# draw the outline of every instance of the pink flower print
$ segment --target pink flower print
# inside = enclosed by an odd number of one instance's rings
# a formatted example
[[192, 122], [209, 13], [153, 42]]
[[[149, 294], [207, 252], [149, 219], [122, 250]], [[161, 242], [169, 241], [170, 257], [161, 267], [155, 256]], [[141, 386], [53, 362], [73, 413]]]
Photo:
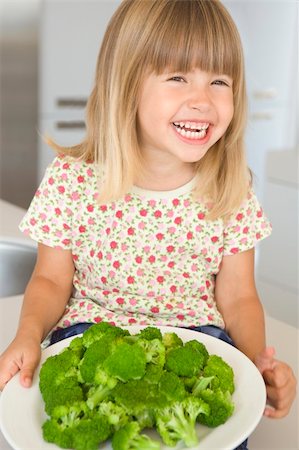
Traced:
[[198, 265], [196, 264], [192, 264], [191, 269], [193, 272], [199, 271], [198, 270]]
[[199, 232], [203, 231], [202, 230], [202, 226], [198, 225], [196, 227], [196, 231]]
[[135, 282], [135, 280], [133, 276], [129, 276], [128, 278], [127, 276], [127, 282], [130, 284], [134, 284]]
[[156, 201], [155, 200], [151, 200], [150, 199], [149, 204], [151, 207], [155, 207], [156, 205]]
[[187, 234], [187, 239], [189, 240], [193, 239], [193, 234], [190, 230]]
[[249, 216], [253, 213], [252, 212], [251, 208], [248, 208], [246, 212], [247, 216]]
[[137, 303], [136, 299], [130, 299], [129, 302], [131, 306], [135, 306]]
[[247, 243], [247, 238], [245, 237], [243, 238], [242, 238], [240, 242], [242, 243], [240, 244], [246, 245]]
[[219, 255], [221, 253], [223, 253], [224, 249], [224, 248], [222, 245], [221, 247], [219, 247], [218, 251]]
[[173, 245], [170, 245], [169, 247], [168, 245], [166, 249], [168, 253], [172, 253], [174, 250], [175, 249]]
[[71, 199], [74, 200], [78, 200], [80, 197], [79, 193], [76, 191], [71, 194]]
[[127, 249], [127, 245], [126, 244], [122, 244], [121, 247], [121, 249], [124, 253]]
[[142, 217], [145, 217], [147, 215], [148, 211], [145, 209], [141, 209], [139, 213]]
[[158, 276], [157, 279], [158, 283], [162, 284], [162, 282], [163, 284], [165, 280], [163, 276]]
[[42, 226], [42, 231], [46, 233], [49, 233], [50, 229], [51, 228], [47, 225], [43, 225], [45, 226]]
[[183, 275], [184, 278], [190, 278], [190, 274], [188, 272], [184, 272]]
[[256, 239], [259, 240], [261, 239], [261, 234], [262, 233], [258, 232], [256, 234]]
[[109, 271], [109, 276], [110, 278], [114, 278], [116, 274], [114, 271]]
[[171, 285], [173, 286], [170, 286], [170, 290], [173, 294], [174, 293], [177, 291], [177, 287], [175, 285]]
[[95, 224], [95, 220], [93, 218], [89, 218], [88, 220], [88, 224], [90, 225], [94, 225]]
[[57, 216], [61, 215], [61, 210], [59, 208], [55, 208], [55, 213]]
[[203, 295], [200, 297], [203, 301], [207, 301], [208, 300], [208, 296], [207, 295]]
[[51, 177], [48, 179], [48, 183], [51, 185], [53, 185], [55, 181], [54, 181], [53, 177]]
[[178, 206], [180, 204], [180, 200], [176, 198], [175, 199], [174, 198], [172, 202], [173, 206], [177, 207], [175, 206]]
[[174, 221], [176, 223], [174, 224], [180, 225], [182, 221], [182, 218], [180, 217], [176, 217]]
[[128, 235], [134, 235], [134, 228], [133, 227], [129, 227], [127, 231]]
[[201, 252], [204, 257], [207, 253], [207, 248], [203, 248], [201, 251]]
[[156, 257], [154, 255], [150, 255], [148, 259], [148, 260], [150, 263], [154, 263], [156, 261]]
[[69, 229], [70, 231], [70, 228], [68, 224], [64, 223], [63, 226], [64, 230], [68, 231]]
[[174, 213], [173, 210], [169, 210], [167, 213], [167, 217], [169, 218], [173, 217]]
[[106, 212], [107, 210], [107, 205], [102, 205], [101, 204], [100, 209], [102, 212]]
[[243, 232], [244, 234], [248, 234], [249, 230], [249, 227], [247, 226], [243, 228]]
[[239, 225], [235, 226], [233, 229], [234, 233], [238, 233], [240, 230], [241, 229]]
[[64, 163], [62, 167], [64, 170], [68, 170], [69, 168], [69, 164], [68, 163]]
[[175, 266], [175, 262], [173, 261], [171, 261], [168, 263], [168, 267], [171, 269]]
[[103, 276], [101, 278], [102, 283], [105, 284], [107, 283], [107, 278]]
[[219, 240], [218, 236], [213, 236], [212, 238], [211, 236], [211, 240], [214, 244], [215, 243]]
[[156, 238], [158, 238], [156, 239], [160, 241], [164, 238], [164, 234], [162, 233], [157, 233]]
[[186, 317], [182, 314], [179, 314], [176, 316], [178, 320], [183, 321], [185, 318]]
[[173, 307], [169, 302], [168, 304], [167, 302], [166, 307], [168, 310], [172, 310], [173, 308]]
[[33, 217], [31, 220], [30, 218], [30, 224], [33, 226], [35, 226], [37, 222]]
[[132, 199], [132, 196], [129, 194], [128, 193], [125, 197], [125, 202], [129, 203]]
[[174, 234], [176, 232], [176, 228], [174, 227], [170, 227], [169, 226], [168, 231], [170, 234]]
[[118, 210], [115, 215], [116, 215], [117, 218], [120, 219], [123, 217], [123, 212], [120, 210]]
[[87, 173], [88, 177], [92, 177], [93, 176], [93, 172], [91, 168], [88, 168]]
[[87, 211], [89, 212], [93, 212], [94, 210], [94, 206], [92, 204], [88, 204], [90, 205], [87, 205]]
[[231, 248], [230, 252], [233, 254], [237, 254], [239, 251], [240, 250], [236, 247], [232, 248]]
[[58, 186], [58, 191], [61, 195], [62, 194], [65, 192], [65, 189], [63, 185], [59, 185], [61, 186]]
[[156, 218], [160, 218], [162, 215], [161, 211], [160, 210], [156, 210], [154, 213], [154, 215]]
[[94, 319], [95, 324], [96, 323], [100, 323], [102, 320], [102, 318], [98, 316], [97, 315]]
[[110, 243], [110, 247], [111, 249], [115, 249], [119, 246], [118, 245], [116, 241], [111, 241]]
[[115, 269], [119, 269], [120, 265], [120, 262], [118, 261], [114, 261], [113, 264], [113, 266]]
[[159, 308], [157, 307], [152, 307], [151, 310], [151, 312], [155, 314], [159, 313]]
[[237, 213], [236, 220], [241, 221], [244, 217], [245, 216], [241, 213], [239, 213], [238, 215]]
[[60, 237], [62, 237], [62, 232], [58, 230], [55, 232], [55, 236]]
[[86, 227], [82, 225], [80, 225], [79, 228], [79, 232], [81, 233], [85, 233], [86, 231]]
[[66, 173], [64, 173], [61, 175], [61, 179], [64, 181], [67, 181], [68, 177]]
[[73, 214], [72, 210], [69, 208], [66, 209], [67, 216], [71, 217]]
[[189, 316], [194, 317], [195, 317], [195, 313], [196, 314], [194, 310], [190, 310], [188, 313]]
[[97, 258], [101, 260], [103, 258], [103, 254], [102, 251], [99, 251], [97, 254]]
[[138, 276], [142, 277], [144, 274], [144, 270], [140, 268], [138, 268], [137, 273]]
[[42, 221], [45, 221], [47, 218], [46, 214], [42, 213], [39, 215], [39, 216]]
[[119, 305], [123, 305], [125, 302], [124, 303], [124, 298], [120, 297], [119, 296], [116, 300], [116, 301]]
[[79, 247], [82, 245], [82, 241], [81, 240], [77, 240], [75, 243], [76, 246]]
[[205, 213], [201, 212], [202, 213], [198, 213], [198, 216], [197, 214], [198, 219], [203, 220], [205, 217]]
[[145, 224], [143, 221], [138, 224], [138, 228], [142, 230], [145, 228]]
[[81, 175], [77, 177], [78, 184], [79, 183], [83, 183], [85, 180], [83, 176]]
[[138, 264], [142, 263], [142, 257], [140, 256], [136, 256], [135, 260], [137, 264], [138, 262]]
[[131, 318], [128, 320], [129, 324], [136, 324], [137, 321], [135, 320], [137, 319]]

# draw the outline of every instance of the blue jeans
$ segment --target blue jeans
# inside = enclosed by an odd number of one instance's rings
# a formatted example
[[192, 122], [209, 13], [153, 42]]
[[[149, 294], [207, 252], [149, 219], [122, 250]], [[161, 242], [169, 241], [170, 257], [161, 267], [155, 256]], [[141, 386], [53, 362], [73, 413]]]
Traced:
[[[57, 330], [53, 332], [50, 341], [50, 345], [51, 345], [69, 337], [77, 335], [82, 333], [94, 323], [79, 323], [66, 328]], [[206, 334], [217, 338], [222, 340], [231, 345], [235, 346], [232, 340], [225, 330], [215, 326], [211, 325], [203, 325], [205, 326], [194, 327], [190, 328], [191, 330], [201, 332]], [[234, 450], [248, 450], [247, 445], [248, 441], [247, 439]]]

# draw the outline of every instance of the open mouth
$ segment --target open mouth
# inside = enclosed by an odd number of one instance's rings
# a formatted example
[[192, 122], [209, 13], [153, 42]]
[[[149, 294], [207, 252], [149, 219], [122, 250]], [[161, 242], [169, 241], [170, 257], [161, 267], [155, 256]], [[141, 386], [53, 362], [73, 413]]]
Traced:
[[177, 132], [182, 136], [191, 139], [201, 139], [205, 137], [207, 133], [207, 131], [209, 127], [209, 123], [205, 123], [185, 122], [173, 122], [173, 124]]

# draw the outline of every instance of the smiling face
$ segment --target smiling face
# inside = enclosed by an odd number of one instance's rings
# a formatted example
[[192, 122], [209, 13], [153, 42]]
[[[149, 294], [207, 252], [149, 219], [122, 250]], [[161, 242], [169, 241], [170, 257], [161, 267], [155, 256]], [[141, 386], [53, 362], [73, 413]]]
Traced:
[[226, 75], [216, 75], [197, 69], [185, 73], [171, 73], [165, 72], [158, 75], [152, 73], [146, 77], [142, 85], [137, 116], [138, 120], [139, 140], [142, 154], [146, 161], [152, 161], [155, 157], [159, 163], [170, 164], [181, 170], [190, 170], [190, 166], [201, 159], [206, 153], [225, 133], [232, 119], [234, 110], [233, 101], [232, 79]]

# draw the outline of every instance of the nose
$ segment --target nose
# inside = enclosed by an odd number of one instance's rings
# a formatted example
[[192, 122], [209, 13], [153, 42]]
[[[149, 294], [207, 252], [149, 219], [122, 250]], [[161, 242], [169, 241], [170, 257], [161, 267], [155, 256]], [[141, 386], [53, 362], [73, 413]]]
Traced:
[[201, 112], [205, 112], [210, 110], [211, 106], [211, 99], [206, 89], [197, 87], [191, 90], [189, 98], [188, 103], [189, 108], [201, 111]]

